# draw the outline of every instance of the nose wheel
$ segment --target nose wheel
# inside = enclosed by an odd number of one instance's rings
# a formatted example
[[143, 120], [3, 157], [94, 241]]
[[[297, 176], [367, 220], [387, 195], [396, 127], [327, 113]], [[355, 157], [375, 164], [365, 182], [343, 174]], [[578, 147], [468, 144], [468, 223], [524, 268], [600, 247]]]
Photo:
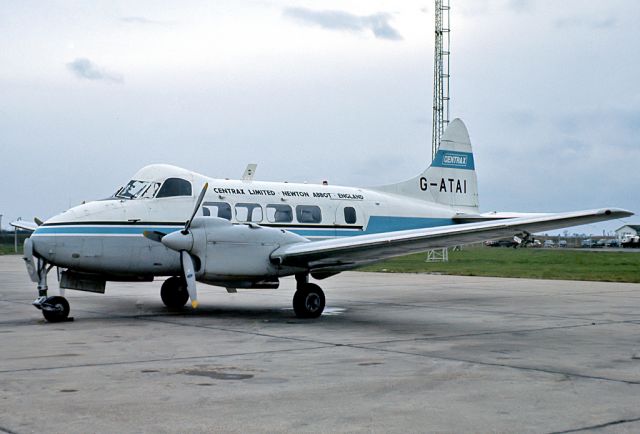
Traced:
[[293, 298], [293, 308], [295, 313], [298, 318], [318, 318], [322, 313], [325, 307], [325, 296], [323, 291], [318, 285], [311, 283], [303, 283], [298, 286]]
[[68, 301], [63, 296], [54, 296], [50, 297], [39, 297], [33, 304], [35, 307], [41, 310], [44, 317], [48, 322], [60, 322], [69, 320], [70, 307]]

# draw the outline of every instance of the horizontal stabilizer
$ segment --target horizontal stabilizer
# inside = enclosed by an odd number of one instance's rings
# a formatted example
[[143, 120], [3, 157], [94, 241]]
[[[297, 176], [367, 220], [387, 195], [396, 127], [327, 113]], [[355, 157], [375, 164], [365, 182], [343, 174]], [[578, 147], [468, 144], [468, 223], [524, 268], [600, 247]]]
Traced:
[[19, 230], [35, 231], [38, 227], [38, 225], [34, 222], [30, 222], [22, 220], [18, 220], [10, 223], [11, 226]]

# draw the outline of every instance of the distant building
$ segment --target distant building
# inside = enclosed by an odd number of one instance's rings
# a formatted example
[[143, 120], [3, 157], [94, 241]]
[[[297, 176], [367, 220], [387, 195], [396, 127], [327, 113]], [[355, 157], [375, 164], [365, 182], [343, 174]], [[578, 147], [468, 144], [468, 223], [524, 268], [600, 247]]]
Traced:
[[616, 230], [615, 229], [616, 237], [620, 240], [624, 239], [627, 236], [636, 236], [640, 235], [640, 225], [625, 225]]

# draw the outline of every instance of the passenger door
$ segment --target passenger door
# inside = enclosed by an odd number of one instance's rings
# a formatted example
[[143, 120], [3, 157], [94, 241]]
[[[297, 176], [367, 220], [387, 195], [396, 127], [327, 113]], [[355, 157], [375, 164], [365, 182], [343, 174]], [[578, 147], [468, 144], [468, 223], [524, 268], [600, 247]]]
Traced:
[[335, 221], [335, 225], [336, 237], [358, 234], [361, 234], [365, 219], [361, 208], [356, 205], [350, 204], [341, 204], [336, 208]]

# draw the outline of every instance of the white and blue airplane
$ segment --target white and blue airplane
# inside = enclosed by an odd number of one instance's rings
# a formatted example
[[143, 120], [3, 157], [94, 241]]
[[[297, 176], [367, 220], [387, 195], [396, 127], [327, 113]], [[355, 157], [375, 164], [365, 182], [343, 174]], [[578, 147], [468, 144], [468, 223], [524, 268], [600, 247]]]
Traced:
[[[11, 223], [18, 228], [34, 230], [24, 245], [24, 258], [30, 278], [38, 285], [39, 297], [32, 303], [52, 322], [66, 320], [71, 310], [63, 292], [64, 288], [104, 293], [107, 281], [150, 281], [157, 277], [168, 277], [161, 286], [161, 297], [167, 308], [182, 308], [190, 298], [193, 309], [198, 305], [196, 282], [225, 287], [231, 293], [239, 288], [277, 288], [281, 277], [294, 275], [298, 284], [292, 303], [295, 313], [300, 318], [314, 318], [323, 314], [325, 295], [319, 285], [309, 282], [310, 276], [318, 280], [377, 261], [405, 254], [513, 236], [526, 242], [531, 233], [631, 216], [627, 210], [610, 208], [553, 214], [480, 213], [474, 160], [467, 130], [461, 119], [450, 123], [442, 138], [440, 149], [432, 163], [422, 174], [405, 182], [372, 188], [253, 181], [254, 166], [249, 166], [242, 180], [216, 179], [170, 165], [151, 165], [143, 168], [109, 198], [85, 203], [35, 225], [19, 221]], [[47, 274], [54, 267], [58, 267], [60, 296], [48, 296]]]

